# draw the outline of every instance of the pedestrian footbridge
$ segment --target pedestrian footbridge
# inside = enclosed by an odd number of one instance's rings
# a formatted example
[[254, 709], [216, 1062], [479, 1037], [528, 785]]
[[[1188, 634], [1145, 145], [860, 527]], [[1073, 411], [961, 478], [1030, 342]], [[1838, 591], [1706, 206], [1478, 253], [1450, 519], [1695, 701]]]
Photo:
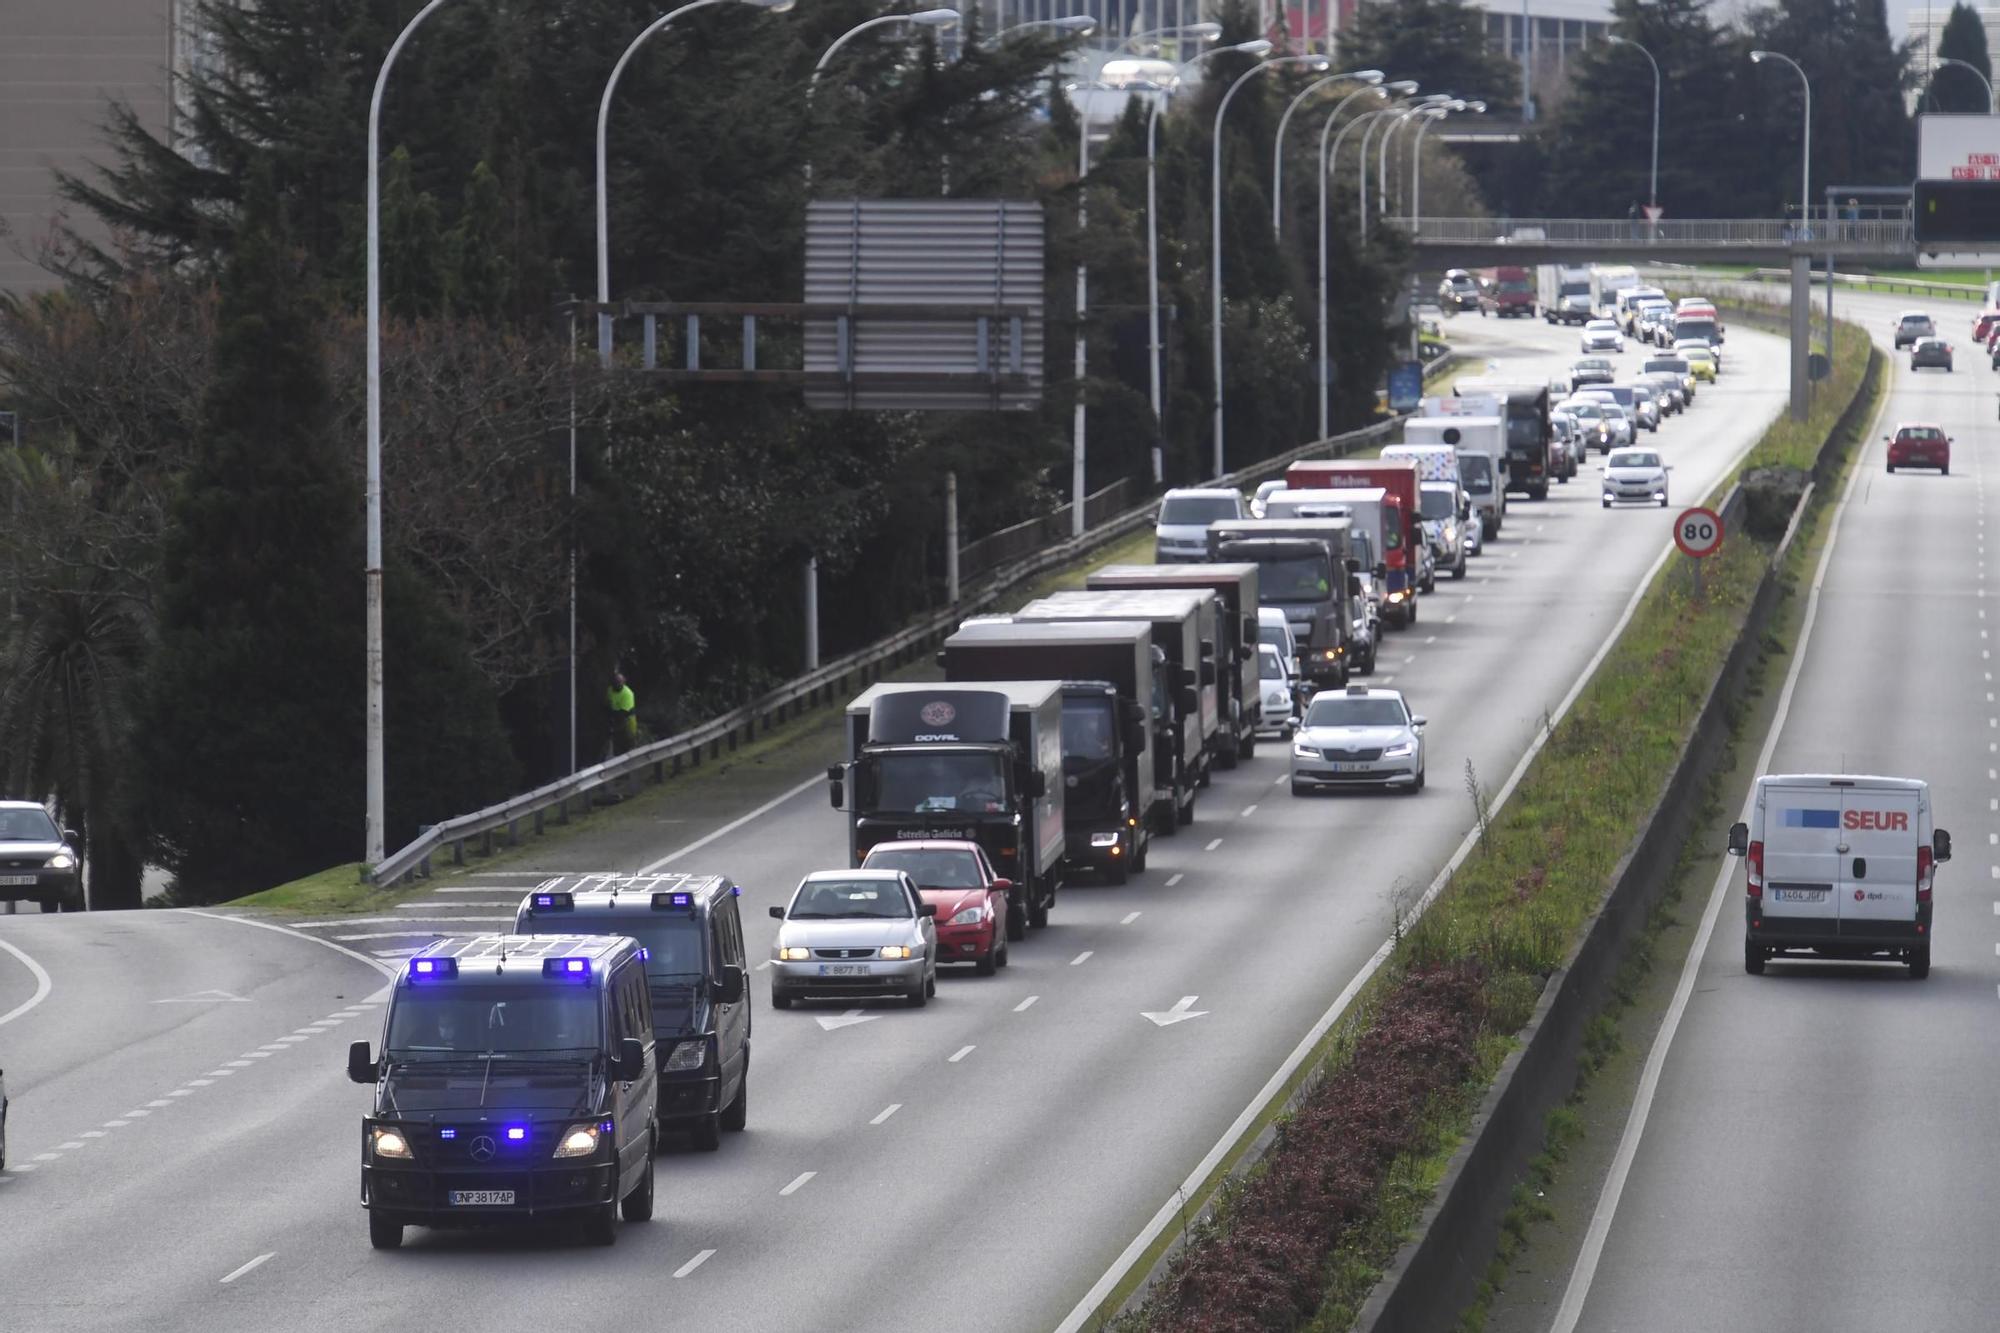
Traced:
[[1716, 219], [1645, 222], [1614, 219], [1388, 217], [1382, 223], [1405, 233], [1425, 266], [1486, 267], [1513, 262], [1528, 266], [1546, 263], [1598, 262], [1728, 264], [1776, 267], [1802, 260], [1908, 268], [1916, 262], [1917, 248], [1908, 217], [1852, 220], [1816, 218], [1808, 224], [1778, 219]]

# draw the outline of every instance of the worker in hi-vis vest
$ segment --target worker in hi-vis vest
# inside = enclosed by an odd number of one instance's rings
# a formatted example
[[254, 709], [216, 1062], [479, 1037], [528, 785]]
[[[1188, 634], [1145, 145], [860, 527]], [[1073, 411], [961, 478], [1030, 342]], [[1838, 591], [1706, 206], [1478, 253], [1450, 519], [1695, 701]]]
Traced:
[[614, 672], [611, 685], [607, 688], [606, 699], [610, 722], [610, 745], [613, 754], [624, 754], [633, 748], [638, 738], [635, 695], [622, 673]]

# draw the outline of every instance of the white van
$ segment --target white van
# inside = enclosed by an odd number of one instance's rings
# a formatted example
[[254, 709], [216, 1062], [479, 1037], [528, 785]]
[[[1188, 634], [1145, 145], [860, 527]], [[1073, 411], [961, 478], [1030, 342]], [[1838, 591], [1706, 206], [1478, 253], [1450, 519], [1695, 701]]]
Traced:
[[1481, 539], [1490, 539], [1499, 532], [1505, 515], [1505, 422], [1494, 408], [1490, 415], [1468, 416], [1433, 414], [1410, 418], [1403, 423], [1404, 445], [1384, 448], [1383, 457], [1400, 456], [1400, 451], [1414, 447], [1450, 446], [1458, 458], [1458, 479], [1480, 520]]
[[1767, 775], [1757, 779], [1751, 822], [1734, 824], [1728, 834], [1728, 853], [1745, 858], [1746, 875], [1745, 971], [1762, 975], [1767, 958], [1786, 952], [1806, 951], [1837, 959], [1901, 958], [1914, 979], [1928, 975], [1931, 956], [1932, 889], [1936, 865], [1951, 858], [1951, 837], [1945, 830], [1935, 829], [1928, 785], [1920, 780], [1877, 776]]

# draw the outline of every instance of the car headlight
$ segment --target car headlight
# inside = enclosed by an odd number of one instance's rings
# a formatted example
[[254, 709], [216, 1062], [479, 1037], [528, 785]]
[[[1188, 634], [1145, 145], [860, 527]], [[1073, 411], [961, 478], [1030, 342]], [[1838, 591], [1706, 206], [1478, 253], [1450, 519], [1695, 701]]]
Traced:
[[[950, 925], [967, 926], [982, 924], [987, 918], [986, 908], [982, 905], [967, 908], [955, 914], [949, 921]], [[1096, 843], [1094, 836], [1092, 845], [1110, 845]], [[1112, 842], [1116, 841], [1116, 835], [1112, 835]]]
[[906, 945], [885, 945], [880, 948], [879, 955], [882, 959], [901, 960], [907, 960], [913, 955], [910, 947]]
[[696, 1071], [704, 1067], [707, 1060], [707, 1040], [692, 1040], [680, 1042], [661, 1066], [661, 1072], [679, 1073]]
[[1092, 847], [1108, 847], [1118, 843], [1120, 835], [1114, 832], [1098, 832], [1091, 834], [1090, 843]]
[[1267, 706], [1281, 706], [1287, 702], [1286, 697], [1282, 691], [1274, 691], [1266, 695], [1265, 702]]
[[779, 961], [807, 961], [810, 957], [809, 949], [802, 947], [784, 947], [779, 950]]
[[1383, 750], [1383, 758], [1388, 759], [1404, 758], [1413, 755], [1415, 751], [1415, 743], [1411, 741], [1404, 741], [1390, 745]]
[[65, 870], [73, 868], [76, 863], [74, 857], [67, 851], [57, 853], [48, 860], [46, 868], [56, 870]]
[[371, 1132], [371, 1145], [373, 1157], [406, 1160], [411, 1159], [413, 1155], [405, 1138], [398, 1130], [376, 1126]]
[[597, 1153], [603, 1134], [602, 1126], [595, 1123], [580, 1123], [569, 1126], [564, 1132], [553, 1154], [558, 1159], [589, 1157]]
[[1295, 742], [1292, 751], [1295, 758], [1315, 759], [1319, 757], [1318, 750], [1313, 746], [1300, 742]]

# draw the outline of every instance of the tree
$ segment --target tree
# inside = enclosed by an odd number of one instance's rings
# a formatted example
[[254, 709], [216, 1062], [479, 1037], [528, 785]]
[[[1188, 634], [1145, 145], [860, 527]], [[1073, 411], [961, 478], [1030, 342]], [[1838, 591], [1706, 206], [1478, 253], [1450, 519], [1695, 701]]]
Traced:
[[1962, 3], [1954, 3], [1937, 43], [1935, 57], [1939, 61], [1947, 59], [1962, 61], [1976, 69], [1977, 75], [1958, 65], [1935, 64], [1929, 52], [1919, 53], [1918, 59], [1931, 73], [1920, 110], [1984, 114], [1989, 111], [1988, 85], [1981, 82], [1981, 77], [1991, 82], [1992, 70], [1984, 24], [1980, 12]]
[[1392, 79], [1417, 79], [1424, 93], [1449, 92], [1458, 97], [1484, 99], [1496, 113], [1516, 109], [1520, 75], [1515, 63], [1487, 43], [1486, 11], [1462, 0], [1363, 0], [1341, 45], [1342, 68], [1380, 68]]

